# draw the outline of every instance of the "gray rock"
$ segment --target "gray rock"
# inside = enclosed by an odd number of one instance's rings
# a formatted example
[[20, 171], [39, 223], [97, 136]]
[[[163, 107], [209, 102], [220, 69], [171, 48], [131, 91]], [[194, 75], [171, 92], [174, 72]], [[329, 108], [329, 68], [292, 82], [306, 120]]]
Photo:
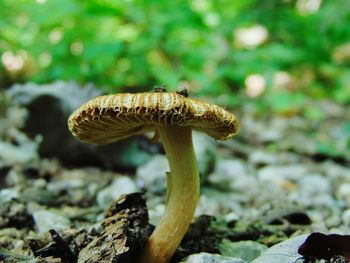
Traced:
[[84, 143], [79, 141], [70, 134], [67, 127], [67, 120], [70, 114], [83, 103], [103, 93], [104, 91], [95, 89], [92, 85], [81, 87], [73, 82], [66, 82], [58, 81], [51, 84], [43, 85], [30, 84], [19, 85], [15, 85], [7, 91], [7, 96], [9, 96], [13, 103], [27, 108], [29, 113], [25, 124], [23, 128], [24, 132], [31, 138], [35, 138], [38, 134], [42, 135], [42, 142], [40, 143], [39, 152], [41, 156], [58, 158], [65, 163], [76, 165], [94, 165], [109, 168], [135, 169], [139, 165], [143, 163], [149, 159], [151, 154], [148, 149], [153, 147], [141, 147], [148, 141], [139, 137], [132, 138], [104, 146], [98, 146]]
[[334, 198], [332, 197], [333, 193], [332, 187], [330, 182], [328, 178], [319, 174], [307, 174], [301, 178], [297, 181], [298, 185], [298, 191], [294, 191], [290, 193], [288, 197], [290, 201], [292, 201], [306, 207], [311, 206], [330, 208], [336, 205]]
[[22, 184], [27, 180], [24, 174], [18, 169], [11, 169], [7, 174], [5, 178], [5, 182], [7, 186], [15, 186], [20, 187], [18, 186]]
[[27, 116], [27, 111], [18, 107], [12, 105], [5, 110], [5, 118], [0, 118], [0, 166], [10, 166], [18, 164], [26, 164], [30, 162], [38, 159], [38, 153], [37, 155], [38, 146], [40, 139], [37, 135], [34, 140], [32, 140], [22, 132], [19, 129], [23, 127]]
[[303, 235], [291, 238], [287, 240], [277, 244], [268, 249], [252, 262], [253, 263], [267, 263], [265, 262], [274, 263], [290, 263], [297, 262], [297, 259], [302, 257], [301, 255], [297, 253], [297, 251], [299, 247], [305, 240], [309, 234], [305, 234], [307, 235]]
[[201, 194], [196, 210], [196, 215], [198, 216], [202, 214], [210, 215], [214, 216], [218, 214], [222, 214], [222, 211], [231, 212], [235, 212], [237, 216], [241, 216], [242, 214], [247, 212], [242, 207], [240, 203], [242, 198], [246, 198], [242, 194], [236, 193], [229, 193], [204, 187], [203, 186], [201, 190]]
[[74, 169], [64, 170], [61, 172], [59, 177], [55, 177], [47, 184], [46, 189], [51, 192], [58, 195], [63, 192], [68, 193], [72, 196], [75, 191], [84, 190], [85, 194], [91, 196], [95, 196], [98, 190], [100, 190], [109, 183], [111, 179], [117, 178], [117, 175], [113, 171], [107, 172], [109, 171], [102, 172], [100, 169], [88, 167], [83, 169]]
[[68, 82], [62, 81], [57, 81], [50, 84], [38, 85], [33, 83], [21, 84], [17, 84], [13, 86], [7, 91], [6, 95], [10, 97], [16, 103], [22, 105], [27, 105], [31, 104], [34, 100], [40, 98], [44, 96], [53, 97], [57, 98], [63, 102], [62, 106], [64, 111], [69, 112], [75, 109], [81, 104], [92, 98], [102, 95], [104, 89], [96, 89], [93, 85], [89, 84], [84, 87], [80, 87], [73, 81]]
[[224, 239], [219, 245], [219, 249], [222, 255], [227, 256], [233, 257], [237, 257], [245, 260], [249, 262], [256, 258], [263, 252], [268, 248], [264, 245], [257, 242], [251, 241], [247, 241], [233, 242], [227, 239]]
[[201, 180], [203, 181], [208, 174], [213, 170], [215, 164], [216, 158], [216, 152], [215, 141], [207, 135], [194, 131], [193, 134], [193, 138], [194, 150], [195, 152], [199, 170], [201, 175]]
[[34, 186], [30, 186], [25, 188], [21, 194], [20, 199], [24, 202], [35, 202], [42, 205], [49, 205], [47, 206], [54, 205], [58, 205], [57, 201], [59, 201], [58, 195], [53, 193], [49, 191], [44, 187], [40, 188]]
[[[170, 171], [168, 161], [166, 155], [156, 154], [151, 157], [145, 164], [140, 166], [137, 168], [136, 177], [140, 186], [142, 187], [146, 187], [149, 192], [157, 193], [161, 193], [165, 192], [167, 178], [166, 173]], [[201, 177], [201, 181], [204, 181], [206, 176], [213, 168], [215, 161], [215, 148], [214, 141], [209, 137], [205, 135], [198, 133], [194, 132], [193, 135], [194, 147], [196, 155], [198, 166], [200, 173]]]
[[0, 190], [0, 204], [10, 201], [19, 197], [19, 189], [16, 187], [12, 187], [14, 188], [8, 188]]
[[70, 227], [70, 220], [63, 216], [57, 213], [51, 211], [45, 210], [40, 210], [33, 213], [33, 216], [35, 223], [36, 228], [39, 233], [45, 233], [49, 231], [50, 229], [61, 230], [69, 229]]
[[168, 161], [165, 155], [162, 155], [158, 154], [153, 156], [150, 160], [143, 165], [138, 168], [136, 172], [136, 178], [140, 180], [143, 186], [149, 187], [157, 181], [161, 181], [163, 185], [165, 185], [166, 179], [166, 172], [170, 171]]
[[248, 158], [249, 158], [249, 161], [255, 164], [276, 164], [278, 161], [278, 159], [276, 155], [262, 150], [256, 150], [251, 153]]
[[112, 184], [107, 187], [103, 189], [97, 194], [97, 198], [96, 199], [98, 204], [100, 208], [104, 209], [109, 206], [112, 202], [124, 194], [129, 194], [135, 192], [139, 190], [134, 181], [127, 176], [120, 176], [115, 179], [112, 183]]
[[4, 166], [10, 165], [23, 164], [28, 163], [38, 158], [37, 151], [37, 144], [33, 142], [30, 142], [16, 146], [15, 145], [0, 141], [0, 155], [1, 165]]
[[[96, 91], [91, 85], [83, 89], [73, 82], [66, 83], [62, 81], [58, 81], [51, 84], [43, 85], [38, 85], [30, 83], [22, 85], [18, 84], [10, 88], [6, 94], [11, 99], [14, 104], [26, 107], [29, 113], [23, 130], [32, 138], [38, 134], [42, 135], [43, 139], [39, 149], [41, 155], [48, 156], [57, 157], [64, 160], [71, 158], [75, 160], [86, 157], [86, 149], [74, 140], [67, 128], [67, 120], [70, 113], [82, 103], [102, 93], [101, 91]], [[81, 153], [76, 151], [81, 148]], [[57, 147], [61, 145], [65, 145], [65, 147]]]
[[214, 172], [216, 174], [222, 174], [222, 177], [225, 177], [230, 180], [236, 178], [234, 177], [239, 177], [243, 176], [247, 174], [247, 170], [245, 165], [243, 161], [233, 159], [230, 159], [226, 160], [219, 160], [216, 165]]
[[323, 173], [327, 175], [327, 177], [334, 178], [335, 180], [339, 180], [341, 178], [348, 180], [349, 168], [335, 163], [333, 162], [325, 162], [320, 164], [320, 168], [322, 169]]
[[342, 220], [343, 222], [347, 227], [350, 226], [350, 209], [345, 210], [342, 214]]
[[[163, 202], [163, 199], [159, 200], [158, 198], [155, 198], [151, 199], [148, 203], [149, 220], [151, 224], [155, 225], [159, 225], [160, 222], [164, 214], [165, 208], [166, 207], [164, 203], [158, 203], [157, 205], [153, 205], [152, 202], [153, 201]], [[149, 203], [150, 203], [152, 204], [149, 205]]]
[[350, 196], [350, 182], [346, 182], [348, 183], [344, 183], [340, 185], [338, 191], [338, 195], [341, 197], [345, 197]]
[[134, 136], [124, 140], [115, 142], [115, 143], [108, 145], [100, 146], [96, 146], [98, 155], [101, 156], [100, 158], [104, 166], [109, 167], [113, 167], [125, 169], [135, 169], [141, 165], [145, 163], [152, 157], [154, 153], [158, 152], [157, 146], [152, 144], [146, 137], [140, 136]]
[[223, 256], [218, 254], [214, 254], [204, 253], [205, 252], [201, 253], [195, 254], [189, 256], [184, 259], [179, 263], [245, 263], [247, 262], [239, 258], [235, 258]]
[[295, 154], [288, 152], [284, 152], [272, 153], [267, 151], [261, 150], [255, 150], [250, 153], [248, 157], [249, 161], [250, 162], [258, 166], [259, 165], [265, 165], [282, 164], [295, 163], [299, 161], [299, 158], [297, 154]]
[[5, 113], [5, 118], [1, 118], [0, 121], [0, 134], [4, 135], [5, 134], [12, 134], [16, 131], [13, 130], [14, 126], [16, 128], [20, 128], [24, 126], [25, 122], [26, 119], [28, 115], [28, 111], [26, 109], [13, 105], [8, 105], [8, 108], [4, 109]]
[[337, 196], [343, 200], [345, 200], [347, 203], [350, 202], [350, 183], [348, 182], [349, 183], [344, 183], [340, 185], [337, 191]]
[[[18, 200], [14, 199], [7, 202], [1, 202], [0, 209], [0, 229], [7, 227], [17, 227], [15, 228], [33, 227], [33, 222], [32, 217], [28, 210], [26, 205], [22, 203]], [[1, 248], [1, 243], [0, 246]]]
[[[165, 155], [156, 154], [151, 157], [145, 164], [141, 166], [137, 169], [136, 176], [141, 182], [142, 186], [151, 187], [161, 187], [166, 185], [166, 172], [170, 171], [168, 161]], [[210, 137], [203, 134], [197, 132], [193, 132], [193, 143], [199, 170], [201, 175], [201, 180], [203, 181], [206, 175], [213, 169], [215, 161], [215, 146], [214, 142]], [[157, 189], [152, 189], [155, 191]]]
[[215, 169], [208, 179], [210, 183], [216, 184], [220, 184], [229, 188], [230, 189], [249, 189], [251, 184], [252, 184], [251, 179], [253, 179], [246, 175], [248, 174], [246, 165], [242, 161], [233, 159], [226, 159], [228, 160], [223, 159], [217, 161]]
[[288, 165], [270, 165], [263, 168], [258, 171], [258, 178], [262, 181], [269, 181], [276, 182], [277, 184], [285, 180], [297, 180], [301, 178], [305, 175], [307, 174], [308, 170], [306, 166], [299, 164], [290, 164]]
[[281, 140], [280, 145], [280, 149], [283, 150], [294, 149], [296, 153], [297, 152], [308, 154], [313, 154], [318, 151], [317, 150], [317, 146], [315, 141], [311, 140], [310, 141], [310, 137], [304, 134], [295, 132], [289, 132], [289, 134], [285, 136], [285, 138]]
[[331, 187], [329, 179], [319, 174], [309, 174], [305, 176], [301, 178], [300, 177], [299, 183], [301, 187], [300, 191], [305, 192], [311, 195], [317, 195], [331, 193], [332, 191], [332, 187]]
[[249, 137], [252, 137], [259, 141], [263, 142], [267, 142], [283, 140], [283, 136], [286, 130], [289, 126], [289, 120], [281, 118], [273, 118], [270, 122], [266, 123], [261, 122], [257, 122], [256, 119], [248, 115], [241, 118], [242, 123], [242, 127], [244, 127], [247, 132]]
[[85, 185], [83, 179], [84, 178], [77, 178], [72, 176], [72, 178], [70, 178], [64, 177], [63, 180], [54, 180], [47, 185], [47, 190], [56, 194], [57, 194], [64, 190], [72, 189], [76, 189], [81, 188]]

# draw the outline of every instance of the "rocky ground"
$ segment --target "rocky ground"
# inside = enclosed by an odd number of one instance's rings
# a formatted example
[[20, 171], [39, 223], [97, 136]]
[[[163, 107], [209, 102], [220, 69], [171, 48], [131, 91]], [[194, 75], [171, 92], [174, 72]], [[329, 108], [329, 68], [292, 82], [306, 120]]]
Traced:
[[[147, 135], [105, 146], [94, 146], [82, 144], [74, 139], [67, 130], [66, 121], [69, 114], [82, 102], [99, 94], [92, 86], [82, 89], [73, 83], [58, 82], [53, 84], [39, 87], [31, 84], [16, 86], [0, 95], [0, 262], [134, 262], [136, 255], [159, 220], [164, 210], [167, 160], [160, 144], [151, 144]], [[250, 102], [236, 111], [242, 127], [238, 136], [231, 141], [215, 141], [204, 135], [194, 132], [194, 142], [201, 175], [202, 189], [195, 220], [173, 258], [173, 262], [289, 262], [304, 262], [303, 258], [296, 251], [309, 232], [348, 234], [350, 226], [350, 108], [342, 107], [330, 101], [308, 101], [309, 115], [292, 112], [277, 115]], [[288, 249], [277, 245], [271, 253], [270, 247], [283, 241], [287, 242]], [[112, 239], [107, 238], [109, 233], [116, 233]]]

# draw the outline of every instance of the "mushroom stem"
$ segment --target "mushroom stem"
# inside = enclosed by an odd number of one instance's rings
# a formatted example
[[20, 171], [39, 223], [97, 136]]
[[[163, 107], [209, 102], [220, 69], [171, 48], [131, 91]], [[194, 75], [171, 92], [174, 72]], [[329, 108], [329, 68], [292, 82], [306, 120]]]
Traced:
[[156, 228], [150, 237], [140, 258], [140, 263], [165, 263], [169, 261], [180, 243], [188, 228], [193, 218], [199, 196], [199, 174], [192, 141], [192, 131], [190, 127], [169, 126], [157, 127], [157, 129], [167, 156], [170, 168], [170, 175], [167, 180], [170, 181], [171, 191], [168, 192], [167, 205], [163, 216], [160, 223]]

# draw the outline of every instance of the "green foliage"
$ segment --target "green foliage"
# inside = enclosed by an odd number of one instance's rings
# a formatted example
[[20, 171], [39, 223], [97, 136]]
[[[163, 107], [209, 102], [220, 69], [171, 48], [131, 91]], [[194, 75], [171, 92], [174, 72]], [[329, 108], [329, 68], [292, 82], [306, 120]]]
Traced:
[[[21, 0], [17, 1], [0, 0], [0, 52], [4, 61], [4, 54], [22, 55], [25, 65], [12, 71], [0, 64], [0, 86], [7, 86], [14, 82], [31, 80], [41, 83], [61, 79], [74, 79], [81, 82], [91, 81], [97, 84], [109, 87], [111, 91], [124, 90], [147, 90], [155, 84], [165, 84], [175, 90], [184, 81], [189, 82], [192, 88], [203, 95], [238, 94], [243, 90], [246, 77], [251, 74], [261, 74], [267, 81], [267, 88], [271, 87], [274, 74], [278, 71], [287, 72], [296, 79], [299, 91], [317, 97], [330, 96], [342, 103], [348, 103], [350, 99], [350, 72], [348, 68], [350, 61], [349, 50], [338, 49], [350, 40], [350, 6], [347, 0], [323, 1], [318, 11], [300, 10], [299, 4], [307, 1], [254, 0], [240, 1], [218, 0], [134, 1], [94, 0], [85, 1], [75, 0]], [[240, 47], [236, 42], [235, 32], [239, 29], [252, 26], [257, 24], [263, 26], [269, 34], [266, 41], [254, 47]], [[285, 107], [280, 100], [286, 103], [301, 103], [302, 97], [299, 93], [293, 95], [280, 93], [270, 99], [278, 111]], [[305, 82], [305, 72], [313, 77]]]
[[301, 107], [305, 105], [305, 97], [302, 93], [298, 93], [294, 92], [295, 93], [280, 92], [273, 93], [266, 99], [268, 99], [268, 103], [271, 107], [273, 112], [286, 113], [292, 111], [292, 113], [296, 111]]

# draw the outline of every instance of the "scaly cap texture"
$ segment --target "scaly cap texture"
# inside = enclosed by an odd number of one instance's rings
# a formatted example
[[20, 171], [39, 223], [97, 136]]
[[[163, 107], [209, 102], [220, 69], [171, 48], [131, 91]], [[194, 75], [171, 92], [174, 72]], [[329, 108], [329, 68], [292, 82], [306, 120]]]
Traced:
[[234, 115], [220, 107], [212, 104], [205, 103], [195, 99], [189, 98], [174, 92], [150, 92], [148, 93], [125, 93], [102, 96], [93, 99], [82, 105], [69, 117], [68, 124], [70, 130], [74, 136], [83, 141], [98, 144], [105, 144], [126, 138], [133, 135], [148, 131], [156, 130], [157, 126], [163, 125], [174, 126], [190, 126], [195, 130], [203, 132], [216, 139], [221, 140], [229, 139], [234, 136], [238, 128], [238, 124]]

